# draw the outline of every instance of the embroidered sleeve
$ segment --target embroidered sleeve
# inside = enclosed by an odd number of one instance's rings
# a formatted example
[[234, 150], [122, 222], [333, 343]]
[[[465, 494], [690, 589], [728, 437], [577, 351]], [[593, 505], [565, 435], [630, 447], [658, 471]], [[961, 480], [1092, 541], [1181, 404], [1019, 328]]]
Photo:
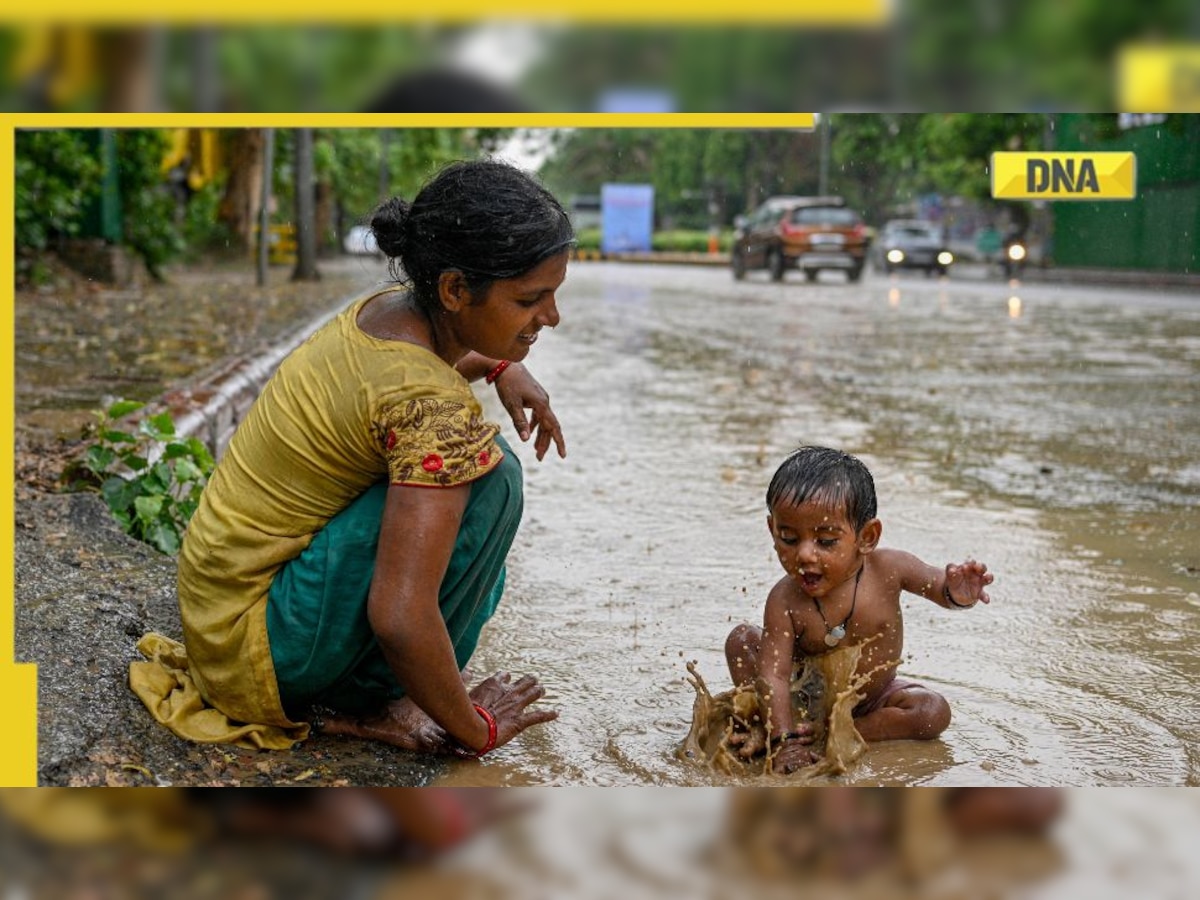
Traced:
[[502, 454], [494, 439], [500, 427], [483, 420], [477, 408], [457, 399], [423, 397], [403, 400], [385, 408], [373, 426], [388, 467], [390, 483], [419, 486], [453, 486], [470, 482], [484, 475], [500, 462]]

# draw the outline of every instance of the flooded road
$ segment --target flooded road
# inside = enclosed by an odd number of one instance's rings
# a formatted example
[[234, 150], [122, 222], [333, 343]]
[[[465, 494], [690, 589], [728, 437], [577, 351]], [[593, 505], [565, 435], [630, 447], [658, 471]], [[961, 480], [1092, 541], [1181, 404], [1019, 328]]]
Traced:
[[714, 692], [730, 687], [721, 646], [733, 623], [760, 620], [762, 604], [779, 571], [765, 525], [764, 490], [778, 462], [799, 443], [832, 444], [862, 457], [876, 476], [884, 544], [907, 549], [936, 565], [978, 557], [996, 574], [991, 606], [959, 615], [906, 595], [907, 646], [900, 673], [946, 695], [955, 717], [940, 741], [873, 745], [843, 781], [854, 784], [1200, 785], [1200, 614], [1200, 298], [1177, 293], [874, 276], [853, 287], [839, 280], [734, 283], [725, 269], [574, 263], [560, 297], [561, 326], [539, 342], [528, 363], [549, 390], [568, 439], [568, 457], [537, 463], [525, 446], [526, 516], [510, 559], [509, 590], [471, 666], [481, 674], [500, 669], [539, 674], [561, 719], [527, 732], [484, 764], [455, 765], [443, 783], [629, 785], [734, 783], [676, 759], [675, 750], [689, 728], [693, 696], [684, 665], [692, 659]]

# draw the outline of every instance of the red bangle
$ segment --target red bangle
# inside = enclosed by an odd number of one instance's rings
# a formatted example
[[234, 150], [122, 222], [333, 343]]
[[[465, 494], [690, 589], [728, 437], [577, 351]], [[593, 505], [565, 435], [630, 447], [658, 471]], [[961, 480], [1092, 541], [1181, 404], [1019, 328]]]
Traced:
[[498, 728], [496, 720], [493, 714], [485, 708], [477, 704], [473, 704], [475, 710], [482, 719], [488, 724], [488, 736], [487, 741], [483, 747], [477, 751], [459, 744], [455, 748], [456, 754], [464, 758], [475, 758], [482, 757], [496, 747], [498, 736]]
[[486, 374], [485, 380], [488, 385], [493, 384], [504, 371], [511, 365], [511, 361], [507, 360], [501, 360], [491, 371]]

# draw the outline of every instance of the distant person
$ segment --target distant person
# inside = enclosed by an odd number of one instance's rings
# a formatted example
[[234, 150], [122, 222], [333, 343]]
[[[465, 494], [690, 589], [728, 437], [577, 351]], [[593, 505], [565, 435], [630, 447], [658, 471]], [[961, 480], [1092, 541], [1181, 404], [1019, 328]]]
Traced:
[[[814, 738], [812, 724], [794, 722], [790, 689], [795, 664], [836, 647], [867, 642], [858, 666], [858, 674], [872, 673], [864, 687], [865, 697], [853, 711], [855, 727], [866, 741], [937, 738], [950, 723], [949, 703], [934, 691], [895, 675], [904, 645], [900, 593], [919, 594], [947, 609], [964, 610], [990, 601], [985, 588], [994, 580], [984, 564], [971, 560], [937, 569], [907, 552], [878, 546], [882, 532], [873, 478], [859, 459], [835, 449], [806, 445], [788, 456], [774, 475], [767, 492], [768, 526], [785, 575], [769, 592], [761, 628], [747, 624], [737, 626], [726, 639], [725, 653], [735, 685], [755, 684], [769, 710], [771, 746], [780, 748], [772, 766], [777, 773], [786, 773], [818, 761], [810, 748]], [[755, 731], [732, 735], [730, 741], [747, 758], [763, 750]]]
[[544, 694], [535, 677], [493, 676], [468, 689], [464, 669], [504, 590], [506, 559], [524, 507], [521, 466], [493, 423], [486, 422], [469, 383], [479, 379], [494, 387], [522, 440], [532, 440], [539, 461], [553, 445], [565, 457], [564, 437], [545, 391], [522, 364], [543, 330], [558, 325], [557, 292], [564, 281], [574, 234], [560, 203], [526, 172], [494, 160], [456, 162], [439, 171], [410, 202], [393, 197], [375, 212], [370, 226], [398, 281], [370, 289], [288, 356], [252, 406], [208, 483], [181, 546], [178, 591], [185, 646], [153, 634], [138, 646], [153, 661], [132, 664], [131, 684], [158, 720], [186, 739], [285, 749], [314, 730], [382, 741], [413, 751], [475, 757], [506, 743], [527, 727], [556, 718], [553, 710], [529, 707]]
[[1001, 234], [994, 224], [988, 222], [976, 235], [976, 248], [981, 257], [985, 262], [992, 263], [998, 259], [1003, 248], [1003, 239]]

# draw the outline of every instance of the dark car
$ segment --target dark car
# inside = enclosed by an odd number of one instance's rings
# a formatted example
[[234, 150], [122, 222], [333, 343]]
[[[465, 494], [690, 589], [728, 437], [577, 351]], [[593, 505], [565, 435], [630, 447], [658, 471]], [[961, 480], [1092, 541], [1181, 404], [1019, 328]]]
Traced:
[[750, 215], [735, 220], [735, 234], [731, 254], [732, 271], [735, 279], [741, 280], [749, 269], [766, 269], [773, 281], [781, 281], [788, 269], [800, 269], [811, 282], [824, 269], [844, 271], [851, 282], [860, 279], [870, 242], [870, 234], [861, 217], [839, 197], [778, 196], [768, 199]]
[[935, 272], [945, 275], [953, 261], [953, 255], [948, 249], [942, 229], [936, 225], [922, 220], [905, 219], [888, 221], [881, 230], [874, 250], [876, 267], [888, 273], [904, 268], [922, 269], [928, 274]]

